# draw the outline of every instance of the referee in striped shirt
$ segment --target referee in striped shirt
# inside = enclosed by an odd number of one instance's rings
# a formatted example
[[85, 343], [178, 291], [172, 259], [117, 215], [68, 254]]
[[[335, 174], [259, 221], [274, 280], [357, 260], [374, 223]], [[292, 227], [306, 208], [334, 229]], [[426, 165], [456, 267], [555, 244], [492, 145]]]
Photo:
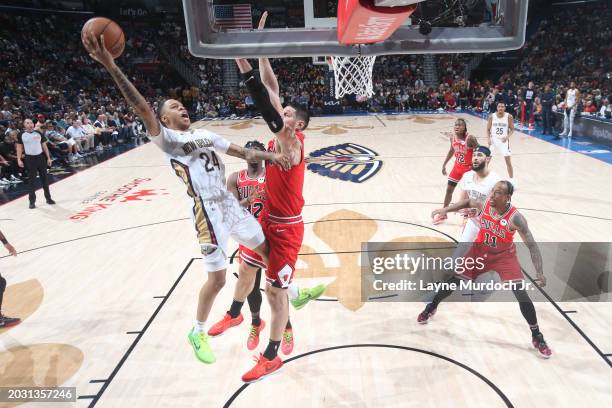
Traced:
[[[35, 184], [37, 172], [39, 174], [44, 191], [47, 204], [55, 204], [50, 195], [49, 186], [47, 175], [47, 166], [51, 166], [52, 162], [46, 140], [38, 131], [34, 130], [34, 125], [31, 119], [26, 119], [24, 122], [25, 131], [20, 134], [16, 146], [18, 162], [19, 167], [24, 167], [24, 163], [28, 176], [29, 198], [29, 208], [34, 210], [35, 206], [36, 196], [35, 192], [36, 188]], [[20, 157], [25, 153], [24, 161]]]

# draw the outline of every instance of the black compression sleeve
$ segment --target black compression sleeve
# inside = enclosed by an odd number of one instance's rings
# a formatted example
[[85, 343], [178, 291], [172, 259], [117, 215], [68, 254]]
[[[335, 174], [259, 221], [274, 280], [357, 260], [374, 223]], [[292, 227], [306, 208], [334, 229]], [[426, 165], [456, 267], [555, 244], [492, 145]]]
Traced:
[[253, 99], [255, 105], [273, 133], [278, 133], [284, 126], [283, 120], [281, 116], [271, 104], [269, 95], [265, 86], [261, 82], [259, 78], [259, 74], [254, 70], [249, 71], [249, 72], [241, 74], [247, 88]]

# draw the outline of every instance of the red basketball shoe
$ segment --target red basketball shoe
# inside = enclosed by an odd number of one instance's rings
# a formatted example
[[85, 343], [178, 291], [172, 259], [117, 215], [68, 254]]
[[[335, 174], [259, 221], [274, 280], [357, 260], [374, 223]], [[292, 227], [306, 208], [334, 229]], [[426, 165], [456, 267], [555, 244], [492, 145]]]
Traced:
[[536, 336], [532, 338], [532, 344], [533, 346], [538, 352], [541, 357], [547, 359], [551, 357], [552, 353], [551, 349], [548, 346], [544, 339], [543, 335], [541, 333]]
[[418, 315], [417, 322], [420, 324], [426, 324], [435, 314], [437, 310], [437, 308], [433, 308], [429, 303], [424, 310]]
[[208, 331], [208, 335], [213, 336], [218, 336], [222, 334], [227, 330], [232, 327], [239, 325], [243, 320], [242, 314], [239, 314], [236, 318], [232, 318], [227, 312], [222, 320], [213, 325]]
[[259, 342], [259, 335], [265, 326], [265, 323], [263, 319], [260, 319], [260, 323], [259, 326], [257, 326], [251, 325], [248, 338], [247, 341], [247, 346], [248, 350], [253, 350], [258, 346]]
[[283, 366], [283, 362], [277, 355], [273, 360], [269, 360], [264, 357], [263, 354], [260, 354], [259, 358], [255, 358], [256, 364], [254, 367], [242, 376], [242, 380], [246, 383], [250, 383], [258, 381], [272, 374], [277, 372]]

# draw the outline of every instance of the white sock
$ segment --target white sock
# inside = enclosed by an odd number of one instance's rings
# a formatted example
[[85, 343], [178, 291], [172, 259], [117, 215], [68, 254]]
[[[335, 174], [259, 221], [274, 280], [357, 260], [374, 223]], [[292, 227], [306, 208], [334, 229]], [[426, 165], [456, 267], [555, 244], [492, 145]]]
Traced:
[[288, 286], [287, 290], [288, 296], [290, 300], [293, 300], [297, 298], [299, 294], [299, 289], [298, 285], [294, 282], [293, 282]]
[[199, 322], [201, 321], [196, 320], [194, 326], [194, 331], [199, 332], [205, 332], [205, 321]]

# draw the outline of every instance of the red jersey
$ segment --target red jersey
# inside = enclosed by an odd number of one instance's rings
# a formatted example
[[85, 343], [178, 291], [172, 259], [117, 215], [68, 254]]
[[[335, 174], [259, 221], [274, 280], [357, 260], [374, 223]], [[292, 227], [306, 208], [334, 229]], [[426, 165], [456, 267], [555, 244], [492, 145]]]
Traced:
[[[265, 173], [261, 176], [257, 178], [249, 178], [247, 169], [244, 169], [239, 172], [236, 184], [239, 194], [239, 199], [242, 200], [248, 197], [256, 190], [265, 191], [265, 181], [266, 183]], [[265, 206], [265, 199], [256, 198], [247, 209], [257, 220], [262, 213]]]
[[515, 231], [510, 229], [510, 221], [512, 217], [517, 211], [516, 207], [512, 206], [502, 215], [492, 216], [491, 211], [490, 200], [487, 198], [481, 215], [479, 232], [474, 242], [481, 245], [487, 249], [491, 248], [493, 253], [505, 251], [514, 247], [513, 240]]
[[[304, 153], [304, 134], [296, 130], [295, 134], [301, 145], [301, 159], [299, 164], [285, 172], [279, 165], [272, 165], [266, 161], [266, 182], [265, 186], [266, 198], [266, 213], [270, 216], [271, 221], [287, 223], [301, 222], [301, 213], [304, 205], [303, 190], [305, 168]], [[275, 139], [268, 141], [268, 151], [276, 151], [275, 146]]]
[[465, 139], [460, 139], [455, 135], [453, 135], [452, 148], [454, 149], [455, 163], [454, 165], [457, 166], [466, 167], [471, 169], [473, 151], [473, 147], [468, 147], [467, 142], [469, 135], [466, 133]]

